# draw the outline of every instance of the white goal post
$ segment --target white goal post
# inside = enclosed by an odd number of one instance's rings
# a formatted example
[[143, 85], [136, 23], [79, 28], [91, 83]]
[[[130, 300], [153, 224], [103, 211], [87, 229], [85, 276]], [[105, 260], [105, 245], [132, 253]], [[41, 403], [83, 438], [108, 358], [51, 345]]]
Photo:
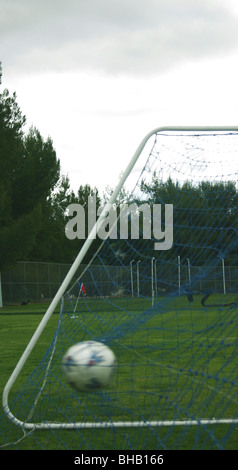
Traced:
[[238, 127], [203, 126], [199, 127], [174, 127], [169, 126], [167, 127], [159, 127], [152, 130], [145, 136], [136, 150], [122, 176], [109, 201], [105, 206], [101, 214], [77, 256], [69, 271], [44, 315], [35, 332], [12, 373], [3, 391], [2, 399], [3, 409], [7, 416], [12, 422], [26, 430], [45, 429], [99, 428], [116, 427], [136, 427], [155, 426], [188, 425], [213, 424], [222, 423], [226, 424], [233, 423], [238, 423], [238, 419], [216, 419], [210, 420], [202, 419], [198, 420], [162, 421], [120, 421], [112, 422], [108, 421], [96, 422], [86, 422], [66, 423], [52, 422], [34, 423], [21, 421], [11, 413], [8, 401], [9, 394], [23, 367], [56, 308], [63, 296], [92, 243], [105, 218], [109, 208], [114, 203], [124, 184], [134, 167], [138, 159], [150, 138], [155, 134], [169, 132], [238, 132]]

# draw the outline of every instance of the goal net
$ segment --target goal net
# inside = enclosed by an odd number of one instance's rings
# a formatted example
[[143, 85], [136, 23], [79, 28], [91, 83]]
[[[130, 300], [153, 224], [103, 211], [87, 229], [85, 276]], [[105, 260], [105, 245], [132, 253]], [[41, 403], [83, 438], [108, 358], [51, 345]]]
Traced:
[[[229, 448], [237, 437], [238, 409], [237, 313], [238, 305], [238, 129], [230, 128], [163, 128], [152, 131], [143, 139], [111, 197], [97, 213], [97, 222], [88, 235], [83, 247], [49, 307], [4, 389], [1, 422], [1, 444], [10, 448], [63, 449], [187, 449]], [[71, 345], [88, 340], [103, 342], [112, 349], [117, 360], [113, 379], [108, 387], [88, 393], [75, 391], [66, 381], [62, 372], [62, 357]], [[70, 238], [77, 237], [80, 220], [69, 216], [65, 234]], [[84, 265], [85, 254], [91, 260]]]

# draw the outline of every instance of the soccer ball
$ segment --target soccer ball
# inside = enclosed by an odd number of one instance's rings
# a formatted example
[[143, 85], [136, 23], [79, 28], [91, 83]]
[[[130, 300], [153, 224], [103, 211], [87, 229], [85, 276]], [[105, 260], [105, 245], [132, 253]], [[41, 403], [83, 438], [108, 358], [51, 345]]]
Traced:
[[111, 349], [103, 343], [92, 341], [84, 341], [76, 344], [70, 347], [63, 357], [62, 364], [63, 371], [66, 381], [75, 389], [79, 391], [95, 391], [109, 385], [113, 375], [116, 361], [115, 356]]

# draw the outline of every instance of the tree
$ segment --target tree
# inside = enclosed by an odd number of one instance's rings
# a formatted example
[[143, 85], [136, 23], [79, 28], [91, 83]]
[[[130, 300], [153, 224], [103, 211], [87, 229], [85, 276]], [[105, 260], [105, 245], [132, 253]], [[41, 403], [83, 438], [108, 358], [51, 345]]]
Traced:
[[47, 199], [44, 205], [44, 209], [42, 213], [42, 222], [41, 227], [37, 235], [35, 244], [28, 256], [31, 261], [40, 261], [70, 263], [74, 256], [74, 248], [65, 235], [65, 227], [67, 219], [66, 211], [69, 204], [77, 202], [74, 192], [70, 189], [70, 185], [68, 177], [62, 175], [58, 181], [54, 190]]
[[[92, 228], [92, 227], [88, 225], [89, 217], [93, 222], [93, 226], [97, 219], [98, 210], [101, 205], [101, 199], [99, 195], [98, 189], [95, 187], [93, 188], [88, 184], [84, 185], [80, 185], [76, 195], [73, 200], [71, 196], [71, 203], [79, 205], [84, 209], [80, 213], [84, 212], [84, 220], [81, 220], [80, 216], [76, 215], [76, 218], [73, 217], [73, 222], [74, 226], [73, 230], [75, 233], [75, 238], [70, 240], [67, 239], [67, 244], [70, 244], [71, 252], [73, 257], [72, 260], [76, 257], [83, 245]], [[86, 255], [83, 261], [88, 262], [96, 251], [98, 247], [101, 243], [101, 240], [97, 237], [96, 237]], [[79, 227], [82, 223], [84, 226], [85, 238], [77, 238], [76, 232], [78, 232]], [[92, 198], [94, 203], [90, 204], [90, 211], [92, 205], [93, 207], [94, 214], [89, 214], [89, 198]], [[69, 220], [69, 214], [66, 213], [65, 225], [71, 218], [71, 216]]]
[[47, 201], [59, 178], [60, 166], [50, 138], [44, 141], [39, 132], [32, 128], [26, 136], [23, 130], [26, 120], [18, 105], [15, 92], [12, 97], [7, 89], [0, 94], [0, 167], [1, 174], [0, 191], [0, 271], [12, 265], [19, 259], [25, 259], [36, 243], [36, 237], [40, 230], [42, 221], [42, 214], [46, 205]]
[[[170, 178], [165, 182], [161, 182], [155, 174], [150, 184], [142, 183], [141, 189], [149, 198], [149, 203], [169, 204], [173, 204], [174, 222], [174, 245], [172, 251], [174, 257], [181, 255], [184, 259], [189, 258], [191, 262], [198, 264], [204, 264], [208, 261], [223, 256], [225, 252], [233, 253], [236, 249], [237, 243], [238, 194], [234, 182], [213, 182], [205, 181], [198, 184], [193, 184], [187, 181], [181, 185], [177, 182], [173, 182]], [[160, 257], [172, 256], [166, 252]]]
[[54, 189], [60, 177], [60, 165], [57, 159], [52, 140], [49, 137], [45, 142], [36, 128], [31, 128], [27, 135], [23, 139], [23, 151], [19, 158], [17, 174], [12, 175], [12, 199], [14, 200], [13, 215], [15, 217], [32, 210], [38, 203], [45, 204], [51, 193]]

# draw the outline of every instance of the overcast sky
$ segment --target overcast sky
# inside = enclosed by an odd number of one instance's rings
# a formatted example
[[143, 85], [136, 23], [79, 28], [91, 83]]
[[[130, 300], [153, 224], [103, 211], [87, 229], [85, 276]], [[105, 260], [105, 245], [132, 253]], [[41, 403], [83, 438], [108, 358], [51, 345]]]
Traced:
[[27, 126], [35, 125], [44, 137], [51, 136], [64, 174], [68, 174], [72, 186], [76, 191], [80, 184], [89, 184], [102, 190], [106, 185], [115, 186], [118, 178], [142, 139], [152, 128], [168, 125], [238, 125], [238, 0], [107, 0], [0, 0], [0, 58], [3, 70], [3, 87], [16, 92], [19, 105], [27, 118]]

